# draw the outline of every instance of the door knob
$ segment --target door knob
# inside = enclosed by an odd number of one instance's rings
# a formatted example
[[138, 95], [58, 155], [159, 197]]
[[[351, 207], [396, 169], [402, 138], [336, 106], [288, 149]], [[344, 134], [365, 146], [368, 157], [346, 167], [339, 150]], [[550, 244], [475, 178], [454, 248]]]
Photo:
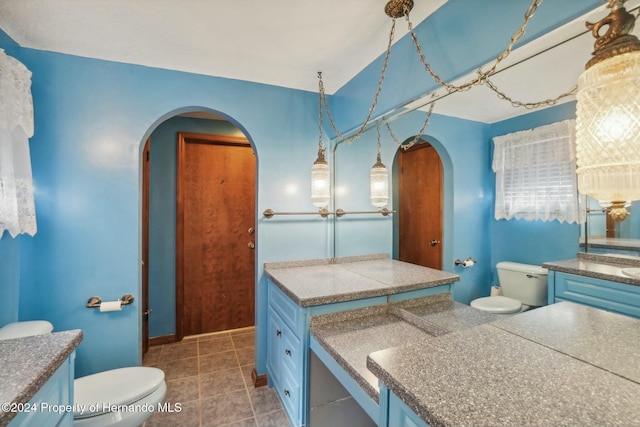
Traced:
[[433, 246], [437, 246], [440, 242], [441, 241], [437, 240], [434, 239], [429, 241], [429, 245], [433, 247]]
[[255, 248], [255, 244], [253, 242], [249, 242], [248, 245], [248, 246], [250, 249], [254, 249]]
[[248, 230], [248, 234], [253, 235], [255, 231], [253, 227], [250, 227]]

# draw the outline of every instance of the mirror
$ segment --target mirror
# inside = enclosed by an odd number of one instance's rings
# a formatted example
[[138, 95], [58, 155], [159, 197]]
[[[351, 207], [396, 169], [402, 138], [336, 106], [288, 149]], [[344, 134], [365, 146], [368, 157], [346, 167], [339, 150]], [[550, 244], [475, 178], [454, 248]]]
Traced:
[[580, 244], [580, 248], [586, 252], [595, 253], [613, 253], [640, 256], [640, 201], [633, 202], [627, 209], [631, 214], [621, 222], [614, 222], [597, 200], [587, 197], [587, 212], [585, 224], [581, 227]]

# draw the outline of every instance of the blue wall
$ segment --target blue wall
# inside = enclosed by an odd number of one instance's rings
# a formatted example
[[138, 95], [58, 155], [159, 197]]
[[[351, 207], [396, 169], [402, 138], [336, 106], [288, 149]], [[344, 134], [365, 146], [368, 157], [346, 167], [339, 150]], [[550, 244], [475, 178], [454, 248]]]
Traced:
[[173, 117], [159, 125], [151, 135], [150, 205], [149, 220], [149, 306], [153, 311], [149, 318], [149, 337], [155, 337], [175, 334], [176, 318], [175, 282], [176, 252], [176, 194], [177, 138], [178, 132], [186, 132], [238, 136], [244, 136], [240, 130], [227, 121], [180, 117]]
[[[20, 319], [44, 318], [51, 321], [57, 330], [81, 327], [86, 335], [78, 350], [77, 373], [83, 375], [117, 366], [134, 365], [140, 362], [140, 309], [137, 302], [118, 313], [102, 313], [83, 307], [87, 299], [94, 294], [111, 301], [128, 292], [140, 296], [140, 153], [143, 142], [159, 124], [178, 113], [197, 110], [220, 113], [237, 125], [256, 147], [258, 162], [258, 213], [267, 208], [305, 210], [309, 208], [309, 166], [315, 155], [317, 99], [315, 94], [264, 85], [88, 59], [24, 49], [23, 61], [34, 74], [33, 92], [36, 115], [36, 134], [31, 142], [39, 230], [37, 236], [21, 244]], [[264, 221], [260, 216], [257, 227], [257, 328], [257, 369], [264, 373], [265, 351], [263, 327], [267, 321], [262, 266], [267, 261], [326, 257], [328, 244], [325, 222], [316, 220], [294, 225], [279, 221]]]
[[[2, 322], [16, 320], [15, 303], [19, 297], [19, 319], [48, 319], [59, 329], [82, 328], [86, 336], [78, 350], [77, 375], [140, 363], [140, 310], [138, 302], [118, 313], [102, 313], [84, 308], [87, 299], [94, 294], [111, 301], [128, 292], [140, 296], [140, 154], [143, 143], [159, 125], [179, 113], [198, 110], [221, 114], [243, 132], [255, 147], [258, 160], [257, 194], [256, 279], [257, 371], [265, 373], [266, 287], [262, 267], [265, 262], [333, 256], [331, 220], [318, 217], [264, 219], [261, 214], [266, 208], [283, 211], [310, 211], [309, 199], [309, 169], [317, 150], [317, 94], [246, 82], [116, 63], [20, 48], [0, 33], [0, 46], [15, 51], [32, 72], [36, 135], [31, 140], [32, 158], [39, 232], [34, 238], [9, 239], [6, 235], [0, 241], [0, 282]], [[490, 169], [491, 136], [565, 119], [573, 107], [559, 107], [554, 111], [521, 117], [492, 126], [434, 115], [426, 134], [450, 169], [445, 171], [448, 197], [444, 269], [460, 273], [461, 281], [454, 289], [454, 298], [464, 302], [487, 293], [492, 280], [492, 265], [503, 259], [535, 263], [574, 256], [577, 249], [577, 227], [547, 223], [492, 221], [493, 175]], [[451, 0], [416, 30], [435, 66], [447, 79], [465, 74], [497, 54], [515, 30], [529, 1], [488, 0], [481, 2]], [[394, 50], [378, 112], [386, 110], [434, 87], [422, 68], [408, 39], [403, 39]], [[381, 68], [378, 59], [329, 99], [342, 131], [354, 126], [365, 116]], [[337, 255], [392, 251], [391, 221], [365, 219], [339, 223]], [[577, 5], [573, 2], [545, 2], [532, 21], [526, 37], [530, 38], [601, 4], [596, 0], [590, 0]], [[352, 183], [351, 194], [362, 192], [363, 177], [359, 162], [364, 162], [367, 172], [376, 157], [370, 134], [352, 146], [355, 157], [339, 159], [338, 174]], [[416, 134], [425, 115], [417, 111], [392, 123], [401, 141]], [[475, 269], [454, 269], [452, 259], [469, 256], [479, 260]], [[390, 167], [397, 147], [387, 141], [383, 148], [383, 161]], [[484, 17], [493, 15], [515, 24], [488, 27]], [[162, 247], [159, 257], [167, 257], [171, 247]], [[167, 332], [163, 324], [156, 333]]]

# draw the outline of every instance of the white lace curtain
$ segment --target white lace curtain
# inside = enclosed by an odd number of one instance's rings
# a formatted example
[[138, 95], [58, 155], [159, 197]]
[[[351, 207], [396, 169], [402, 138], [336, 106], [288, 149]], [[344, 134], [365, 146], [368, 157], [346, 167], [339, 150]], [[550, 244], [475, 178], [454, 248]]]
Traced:
[[33, 104], [31, 92], [31, 73], [23, 64], [0, 49], [0, 238], [6, 229], [13, 238], [22, 233], [26, 233], [32, 236], [37, 232], [33, 191], [31, 165], [28, 140], [33, 134], [34, 130], [33, 119]]
[[582, 222], [582, 216], [579, 209], [576, 178], [575, 147], [575, 120], [569, 120], [493, 138], [494, 144], [493, 170], [496, 174], [495, 218], [551, 221], [556, 220], [561, 222], [576, 223]]

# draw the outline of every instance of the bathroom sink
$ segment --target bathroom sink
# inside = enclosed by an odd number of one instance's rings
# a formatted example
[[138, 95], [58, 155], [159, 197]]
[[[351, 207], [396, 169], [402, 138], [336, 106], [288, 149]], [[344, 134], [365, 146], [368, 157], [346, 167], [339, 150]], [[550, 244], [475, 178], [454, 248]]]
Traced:
[[622, 273], [628, 276], [635, 278], [640, 278], [640, 268], [624, 268], [620, 271], [622, 271]]

